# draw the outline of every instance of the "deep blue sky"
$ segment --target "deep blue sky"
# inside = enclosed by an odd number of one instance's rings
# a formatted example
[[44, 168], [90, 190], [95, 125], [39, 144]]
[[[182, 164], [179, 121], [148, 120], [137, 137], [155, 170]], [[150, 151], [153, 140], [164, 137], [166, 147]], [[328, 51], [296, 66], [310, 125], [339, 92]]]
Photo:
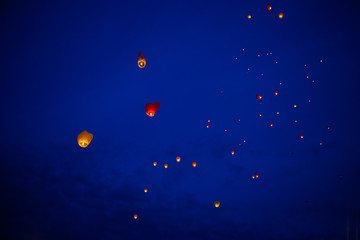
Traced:
[[[360, 224], [360, 134], [359, 1], [287, 1], [7, 1], [0, 3], [0, 124], [1, 234], [3, 239], [39, 239], [53, 240], [76, 239], [173, 239], [295, 239], [356, 239], [356, 224]], [[94, 139], [86, 149], [77, 145], [77, 135], [84, 130], [94, 134]], [[144, 108], [146, 103], [156, 101], [161, 104], [154, 118], [147, 117]], [[147, 66], [141, 70], [137, 65], [138, 52], [142, 50], [147, 59]], [[214, 200], [222, 202], [219, 208], [214, 207]], [[279, 12], [285, 13], [283, 20], [276, 17]], [[264, 10], [268, 3], [273, 7], [271, 11]], [[256, 93], [264, 96], [261, 101], [256, 99]], [[192, 168], [191, 161], [197, 161], [198, 167]], [[176, 163], [175, 156], [181, 156], [181, 163]], [[251, 178], [256, 172], [260, 174], [258, 179]], [[140, 217], [136, 220], [132, 219], [135, 213]], [[209, 118], [211, 127], [205, 128]]]

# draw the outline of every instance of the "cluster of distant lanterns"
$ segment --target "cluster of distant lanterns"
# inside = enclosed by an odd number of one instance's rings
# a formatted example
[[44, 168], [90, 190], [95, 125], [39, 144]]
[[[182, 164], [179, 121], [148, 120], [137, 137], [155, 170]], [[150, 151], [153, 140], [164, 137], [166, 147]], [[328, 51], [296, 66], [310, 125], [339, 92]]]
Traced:
[[[279, 19], [281, 19], [285, 16], [284, 15], [283, 13], [279, 13], [278, 16]], [[268, 11], [272, 10], [272, 8], [269, 4], [268, 6], [267, 4], [266, 9]], [[250, 15], [248, 15], [247, 18], [250, 19], [253, 17]]]

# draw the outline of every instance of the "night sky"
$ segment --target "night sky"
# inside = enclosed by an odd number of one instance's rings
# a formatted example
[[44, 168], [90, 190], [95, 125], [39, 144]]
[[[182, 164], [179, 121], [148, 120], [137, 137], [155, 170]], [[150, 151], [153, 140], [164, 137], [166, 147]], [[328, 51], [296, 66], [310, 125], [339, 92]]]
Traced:
[[[9, 1], [0, 2], [0, 187], [0, 234], [2, 239], [53, 240], [75, 239], [100, 240], [131, 239], [158, 240], [277, 239], [359, 240], [360, 223], [360, 82], [360, 13], [360, 2], [355, 0], [333, 1], [275, 1], [195, 1]], [[86, 130], [95, 136], [87, 148], [78, 146], [77, 135]], [[146, 115], [145, 104], [159, 101], [160, 107], [153, 118]], [[140, 50], [147, 60], [145, 68], [139, 68], [137, 62]], [[220, 207], [214, 207], [214, 201], [220, 201]]]

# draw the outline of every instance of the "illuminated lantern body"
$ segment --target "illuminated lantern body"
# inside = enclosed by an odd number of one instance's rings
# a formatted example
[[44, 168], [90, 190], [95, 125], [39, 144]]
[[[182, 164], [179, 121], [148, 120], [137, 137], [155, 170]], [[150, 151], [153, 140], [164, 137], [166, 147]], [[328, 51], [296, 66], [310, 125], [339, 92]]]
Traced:
[[255, 172], [255, 178], [258, 178], [259, 176], [257, 172]]
[[261, 96], [257, 94], [256, 97], [256, 98], [260, 100], [261, 98], [262, 100], [262, 96]]
[[198, 166], [197, 165], [197, 164], [194, 160], [192, 163], [193, 168], [194, 167]]
[[147, 193], [148, 189], [144, 189], [144, 192]]
[[219, 201], [215, 201], [214, 204], [217, 209], [220, 205], [220, 202]]
[[255, 176], [252, 176], [253, 179], [255, 179]]
[[303, 135], [299, 135], [301, 136], [299, 137], [303, 139], [305, 137]]
[[231, 154], [234, 155], [234, 151], [232, 151]]
[[273, 8], [269, 5], [267, 5], [266, 8], [266, 10], [271, 10]]
[[147, 115], [151, 117], [154, 117], [156, 111], [159, 109], [160, 103], [156, 102], [154, 103], [150, 103], [146, 104], [145, 109]]
[[279, 19], [281, 19], [285, 16], [284, 15], [283, 13], [279, 13], [278, 15]]
[[271, 123], [270, 126], [273, 127], [273, 123]]
[[278, 95], [278, 92], [276, 91], [273, 93], [276, 95]]
[[79, 146], [85, 148], [89, 145], [93, 138], [93, 134], [89, 133], [86, 131], [83, 132], [79, 134], [77, 139]]
[[295, 108], [298, 106], [295, 104], [292, 106]]
[[208, 128], [211, 126], [209, 124], [205, 126]]
[[139, 217], [138, 216], [137, 214], [133, 214], [135, 215], [133, 216], [135, 220]]
[[330, 126], [327, 126], [327, 129], [330, 130]]
[[180, 162], [181, 158], [178, 156], [177, 158], [176, 156], [176, 161], [179, 162]]
[[157, 164], [157, 162], [155, 162], [154, 161], [153, 166], [156, 166]]
[[140, 51], [138, 58], [138, 65], [140, 68], [144, 68], [146, 64], [146, 60], [144, 54]]
[[250, 19], [251, 19], [251, 15], [248, 15], [247, 18]]
[[164, 168], [168, 168], [168, 164], [164, 164]]

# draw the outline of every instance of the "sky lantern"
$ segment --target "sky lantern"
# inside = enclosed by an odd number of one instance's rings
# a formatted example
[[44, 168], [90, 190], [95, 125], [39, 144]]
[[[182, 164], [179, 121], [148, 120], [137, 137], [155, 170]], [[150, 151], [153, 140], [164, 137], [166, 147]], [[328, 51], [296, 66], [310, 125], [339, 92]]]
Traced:
[[270, 127], [273, 127], [273, 123], [270, 123]]
[[303, 139], [305, 137], [302, 135], [300, 135], [300, 138]]
[[255, 172], [255, 178], [258, 178], [259, 176], [257, 172]]
[[164, 168], [168, 168], [168, 164], [164, 164]]
[[298, 106], [295, 104], [292, 106], [295, 108]]
[[154, 103], [150, 103], [146, 104], [145, 109], [147, 115], [151, 117], [154, 117], [156, 111], [159, 109], [160, 103], [156, 102]]
[[148, 189], [145, 188], [144, 191], [146, 194], [148, 191]]
[[330, 130], [330, 126], [327, 126], [327, 129]]
[[210, 124], [207, 124], [206, 127], [209, 128], [210, 126]]
[[155, 162], [154, 161], [153, 166], [157, 166], [157, 162]]
[[262, 96], [261, 96], [257, 94], [256, 97], [256, 98], [260, 100], [261, 98], [262, 100]]
[[214, 204], [217, 209], [220, 205], [220, 202], [218, 201], [214, 201]]
[[139, 215], [135, 214], [133, 216], [135, 220], [139, 217], [137, 216]]
[[270, 11], [272, 8], [270, 5], [267, 5], [266, 8], [266, 10]]
[[273, 93], [276, 95], [278, 95], [278, 92], [276, 91]]
[[196, 161], [193, 161], [192, 164], [193, 167], [196, 167], [197, 165]]
[[281, 19], [285, 16], [284, 15], [283, 13], [279, 13], [278, 15], [279, 19]]
[[[251, 19], [251, 15], [248, 15], [247, 18], [250, 19]], [[243, 51], [244, 51], [244, 50], [243, 49]]]
[[234, 155], [234, 151], [232, 151], [231, 154]]
[[86, 132], [88, 131], [83, 131], [83, 132], [79, 134], [77, 139], [79, 146], [85, 148], [89, 145], [93, 138], [93, 134]]
[[181, 158], [180, 156], [177, 156], [176, 159], [177, 162], [180, 162]]
[[140, 68], [144, 68], [146, 64], [146, 60], [144, 54], [140, 51], [138, 58], [138, 65]]

